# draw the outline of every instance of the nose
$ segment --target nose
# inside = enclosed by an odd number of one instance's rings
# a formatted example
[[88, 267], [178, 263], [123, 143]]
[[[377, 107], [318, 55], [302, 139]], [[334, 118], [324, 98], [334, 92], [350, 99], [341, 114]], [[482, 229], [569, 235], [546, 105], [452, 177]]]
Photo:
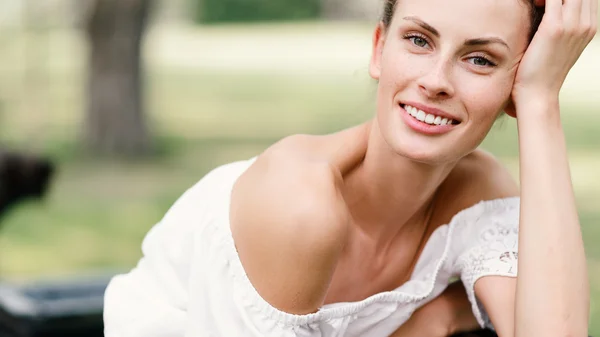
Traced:
[[427, 69], [417, 81], [420, 91], [429, 98], [446, 98], [454, 95], [454, 88], [451, 79], [451, 66], [449, 61], [439, 59], [433, 64], [431, 68]]

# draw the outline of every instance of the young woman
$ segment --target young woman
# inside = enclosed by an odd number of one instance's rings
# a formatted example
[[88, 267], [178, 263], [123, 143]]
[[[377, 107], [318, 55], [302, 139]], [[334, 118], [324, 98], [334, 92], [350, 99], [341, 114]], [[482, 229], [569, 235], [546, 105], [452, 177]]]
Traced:
[[[586, 264], [560, 120], [558, 94], [567, 73], [596, 32], [597, 0], [548, 0], [544, 3], [525, 0], [386, 0], [384, 17], [375, 29], [369, 73], [378, 83], [376, 114], [372, 121], [334, 134], [319, 136], [295, 135], [278, 142], [256, 158], [227, 165], [214, 170], [183, 195], [143, 242], [144, 257], [130, 273], [115, 277], [106, 291], [105, 323], [106, 337], [121, 336], [286, 336], [443, 336], [480, 327], [493, 327], [500, 336], [587, 336], [589, 297]], [[520, 191], [506, 170], [491, 155], [477, 149], [499, 115], [504, 112], [517, 118], [520, 148]]]

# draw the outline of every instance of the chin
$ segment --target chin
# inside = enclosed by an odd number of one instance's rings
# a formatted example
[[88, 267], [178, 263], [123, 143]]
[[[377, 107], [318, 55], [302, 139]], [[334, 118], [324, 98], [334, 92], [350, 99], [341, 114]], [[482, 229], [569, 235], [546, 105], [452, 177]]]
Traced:
[[395, 154], [416, 162], [427, 165], [441, 165], [451, 163], [457, 161], [462, 156], [454, 151], [457, 150], [447, 144], [453, 144], [447, 141], [445, 142], [441, 139], [425, 141], [421, 140], [405, 139], [392, 139], [387, 141], [388, 145]]
[[441, 151], [427, 151], [399, 150], [395, 153], [410, 160], [421, 164], [435, 166], [446, 164], [456, 161], [458, 158], [451, 157]]
[[434, 137], [416, 134], [412, 133], [411, 130], [406, 130], [401, 123], [389, 123], [381, 131], [381, 136], [387, 147], [392, 154], [400, 156], [422, 164], [433, 165], [445, 164], [455, 160], [460, 156], [456, 151], [456, 146], [453, 146], [454, 142], [446, 137]]

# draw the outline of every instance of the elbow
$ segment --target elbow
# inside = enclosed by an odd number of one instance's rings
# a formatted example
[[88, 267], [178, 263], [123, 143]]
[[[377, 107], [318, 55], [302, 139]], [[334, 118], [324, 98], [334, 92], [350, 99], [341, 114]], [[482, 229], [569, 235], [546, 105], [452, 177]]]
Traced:
[[588, 337], [588, 330], [587, 326], [583, 327], [564, 326], [560, 327], [553, 326], [552, 324], [548, 324], [548, 328], [539, 329], [536, 331], [531, 331], [531, 329], [527, 329], [527, 331], [522, 331], [517, 330], [512, 336], [498, 335], [498, 337], [509, 337], [516, 336], [514, 337], [536, 336], [559, 337]]

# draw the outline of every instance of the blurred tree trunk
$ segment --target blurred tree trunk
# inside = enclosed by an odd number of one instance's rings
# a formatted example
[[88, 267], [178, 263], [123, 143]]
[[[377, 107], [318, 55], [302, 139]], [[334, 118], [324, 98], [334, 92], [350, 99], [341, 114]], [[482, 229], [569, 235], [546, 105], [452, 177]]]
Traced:
[[325, 18], [337, 20], [366, 20], [375, 22], [378, 18], [379, 14], [383, 7], [383, 1], [365, 0], [321, 0], [322, 4], [323, 14]]
[[87, 111], [85, 122], [85, 141], [88, 149], [95, 153], [118, 155], [140, 155], [150, 152], [150, 137], [144, 112], [143, 89], [143, 72], [141, 55], [142, 39], [146, 28], [152, 0], [93, 0], [86, 23], [89, 45], [89, 55]]

